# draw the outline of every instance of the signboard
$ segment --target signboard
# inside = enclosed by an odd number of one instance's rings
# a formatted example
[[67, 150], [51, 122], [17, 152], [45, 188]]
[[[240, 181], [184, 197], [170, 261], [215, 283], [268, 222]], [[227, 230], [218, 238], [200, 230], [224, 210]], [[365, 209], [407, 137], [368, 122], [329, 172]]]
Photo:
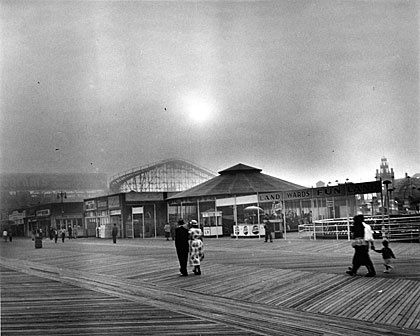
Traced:
[[381, 182], [379, 181], [376, 181], [372, 182], [359, 183], [355, 184], [351, 183], [346, 184], [347, 194], [350, 195], [360, 194], [373, 193], [377, 193], [381, 192], [382, 188]]
[[142, 201], [162, 201], [164, 200], [163, 193], [161, 192], [153, 192], [141, 193], [131, 192], [125, 194], [125, 198], [127, 202]]
[[36, 211], [36, 216], [39, 217], [50, 216], [50, 209], [43, 209], [45, 210], [40, 210]]
[[111, 209], [116, 208], [120, 208], [120, 204], [119, 197], [118, 195], [116, 196], [112, 196], [108, 197], [108, 208]]
[[340, 185], [297, 190], [273, 192], [271, 193], [262, 193], [258, 195], [259, 203], [270, 202], [294, 200], [301, 200], [315, 198], [338, 197], [342, 197], [350, 195], [374, 193], [378, 193], [381, 192], [382, 188], [380, 181], [373, 181], [375, 182], [354, 183], [338, 184]]
[[95, 200], [91, 200], [89, 201], [85, 201], [85, 208], [87, 211], [92, 210], [96, 210], [96, 205]]
[[299, 189], [301, 190], [287, 191], [283, 193], [284, 200], [306, 199], [308, 199], [312, 198], [312, 189]]
[[133, 216], [135, 214], [143, 214], [143, 207], [134, 207], [132, 208], [132, 212]]
[[11, 221], [15, 221], [23, 219], [25, 216], [26, 218], [26, 211], [24, 210], [21, 212], [15, 210], [15, 211], [11, 212], [13, 213], [9, 215], [9, 220]]
[[217, 212], [211, 211], [209, 212], [202, 212], [202, 217], [206, 218], [209, 217], [220, 217], [222, 216], [222, 212], [220, 211], [215, 211]]
[[240, 225], [236, 225], [233, 227], [233, 231], [235, 236], [244, 237], [257, 237], [262, 235], [263, 237], [265, 234], [265, 229], [263, 224], [257, 225], [259, 224], [238, 224]]
[[257, 199], [257, 195], [247, 195], [249, 196], [244, 196], [234, 197], [219, 199], [216, 200], [216, 207], [220, 207], [225, 206], [247, 204], [257, 203], [258, 197]]
[[97, 205], [98, 209], [105, 209], [109, 206], [108, 205], [107, 199], [98, 199], [97, 201]]
[[121, 215], [122, 211], [121, 213], [121, 210], [110, 210], [110, 216], [117, 215]]

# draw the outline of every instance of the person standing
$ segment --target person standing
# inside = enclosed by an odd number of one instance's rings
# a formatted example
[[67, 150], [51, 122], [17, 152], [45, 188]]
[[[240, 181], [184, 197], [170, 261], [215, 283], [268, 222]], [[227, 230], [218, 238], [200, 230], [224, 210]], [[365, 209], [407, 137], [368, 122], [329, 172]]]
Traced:
[[69, 224], [68, 231], [68, 235], [69, 239], [72, 239], [72, 228]]
[[170, 222], [171, 232], [171, 237], [173, 241], [175, 238], [175, 233], [176, 223], [172, 222], [171, 224]]
[[55, 228], [53, 229], [54, 239], [55, 243], [57, 243], [58, 237], [58, 232], [57, 228]]
[[354, 241], [351, 246], [356, 250], [353, 257], [352, 266], [350, 270], [346, 271], [347, 274], [352, 275], [356, 275], [358, 270], [362, 265], [366, 266], [368, 272], [365, 277], [374, 277], [376, 273], [375, 269], [369, 255], [369, 243], [372, 249], [375, 249], [374, 244], [373, 236], [373, 232], [369, 224], [364, 223], [364, 215], [357, 215], [353, 217], [354, 223], [352, 227], [352, 233]]
[[112, 233], [113, 243], [116, 244], [116, 241], [118, 233], [118, 226], [117, 228], [116, 223], [114, 223], [114, 225], [112, 229]]
[[62, 243], [64, 243], [66, 234], [66, 231], [64, 227], [61, 228], [61, 233]]
[[8, 234], [7, 230], [5, 229], [4, 228], [3, 234], [3, 238], [5, 242], [7, 242]]
[[169, 241], [169, 238], [171, 234], [171, 227], [169, 223], [166, 223], [164, 227], [165, 236], [167, 241]]
[[188, 262], [189, 244], [189, 231], [187, 225], [188, 225], [182, 218], [178, 222], [178, 226], [175, 230], [175, 245], [178, 258], [180, 266], [180, 272], [182, 276], [188, 276], [187, 266]]
[[272, 244], [273, 241], [272, 234], [273, 231], [272, 228], [272, 224], [268, 219], [264, 219], [265, 237], [265, 242], [268, 242], [268, 238]]
[[204, 245], [202, 239], [202, 231], [199, 227], [197, 221], [193, 220], [191, 222], [192, 227], [189, 232], [190, 240], [191, 238], [190, 247], [190, 261], [193, 267], [193, 271], [195, 275], [201, 275], [201, 262], [204, 258]]

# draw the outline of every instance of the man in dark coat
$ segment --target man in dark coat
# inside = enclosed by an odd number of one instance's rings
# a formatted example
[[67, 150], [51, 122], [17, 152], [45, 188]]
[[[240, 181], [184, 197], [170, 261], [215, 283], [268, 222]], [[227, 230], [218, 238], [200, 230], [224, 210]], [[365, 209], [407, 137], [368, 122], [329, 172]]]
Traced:
[[273, 230], [272, 223], [266, 218], [264, 219], [265, 237], [265, 242], [269, 242], [268, 241], [269, 238], [270, 242], [273, 242], [272, 234]]
[[175, 230], [175, 245], [180, 266], [180, 272], [182, 276], [188, 276], [187, 265], [188, 261], [189, 245], [189, 230], [187, 226], [188, 224], [183, 221], [185, 220], [181, 219], [178, 222], [178, 226]]
[[114, 225], [112, 229], [112, 234], [113, 242], [115, 245], [117, 237], [118, 233], [118, 228], [114, 222]]

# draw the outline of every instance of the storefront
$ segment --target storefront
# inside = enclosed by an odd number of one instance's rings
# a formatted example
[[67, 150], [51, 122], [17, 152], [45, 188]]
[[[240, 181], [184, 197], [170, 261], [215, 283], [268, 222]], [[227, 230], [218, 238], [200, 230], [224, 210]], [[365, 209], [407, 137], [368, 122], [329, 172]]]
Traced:
[[66, 229], [66, 235], [68, 235], [69, 229], [71, 227], [72, 236], [83, 237], [86, 235], [83, 225], [83, 202], [66, 202], [64, 203], [52, 203], [34, 206], [25, 210], [25, 216], [16, 222], [16, 235], [23, 235], [29, 237], [38, 230], [42, 230], [44, 236], [49, 236], [53, 229]]
[[[265, 232], [263, 220], [268, 219], [273, 225], [275, 238], [283, 238], [288, 232], [297, 231], [303, 226], [311, 223], [315, 220], [345, 218], [346, 224], [345, 230], [341, 230], [340, 234], [349, 235], [350, 218], [359, 213], [368, 213], [372, 211], [377, 201], [382, 199], [382, 186], [380, 181], [359, 183], [348, 183], [315, 188], [300, 188], [270, 192], [263, 191], [248, 195], [237, 195], [227, 196], [223, 195], [215, 196], [213, 200], [207, 200], [207, 210], [202, 210], [207, 195], [192, 197], [197, 193], [193, 190], [184, 192], [171, 198], [169, 204], [177, 215], [187, 220], [199, 218], [200, 224], [208, 236], [217, 236], [227, 235], [238, 238], [252, 238], [264, 236]], [[213, 190], [210, 180], [208, 184], [209, 190]], [[251, 180], [250, 173], [246, 180]], [[214, 234], [215, 229], [221, 230]]]
[[[304, 187], [261, 173], [261, 169], [239, 164], [219, 172], [220, 175], [210, 180], [188, 190], [168, 198], [169, 213], [175, 218], [183, 218], [188, 221], [193, 219], [198, 220], [206, 236], [218, 237], [222, 236], [243, 237], [260, 237], [266, 235], [262, 221], [264, 212], [254, 211], [248, 208], [253, 205], [258, 206], [258, 193], [274, 190], [283, 190], [300, 189]], [[283, 218], [271, 218], [276, 229], [279, 233]]]
[[122, 238], [153, 237], [163, 234], [163, 229], [164, 225], [167, 221], [167, 208], [165, 200], [166, 193], [154, 192], [141, 193], [133, 192], [128, 193], [123, 193], [89, 199], [84, 201], [85, 222], [89, 236], [94, 236], [100, 238], [110, 238], [112, 235], [112, 229], [115, 225], [118, 229], [118, 236]]

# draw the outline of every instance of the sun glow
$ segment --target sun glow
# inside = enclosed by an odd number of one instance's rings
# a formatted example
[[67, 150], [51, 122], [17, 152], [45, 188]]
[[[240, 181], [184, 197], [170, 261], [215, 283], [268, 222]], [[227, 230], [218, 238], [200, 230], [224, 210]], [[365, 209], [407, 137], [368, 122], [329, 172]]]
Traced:
[[203, 97], [196, 95], [190, 95], [185, 98], [185, 104], [186, 112], [189, 118], [193, 121], [197, 123], [203, 123], [210, 120], [213, 114], [213, 108], [211, 102], [207, 99]]

